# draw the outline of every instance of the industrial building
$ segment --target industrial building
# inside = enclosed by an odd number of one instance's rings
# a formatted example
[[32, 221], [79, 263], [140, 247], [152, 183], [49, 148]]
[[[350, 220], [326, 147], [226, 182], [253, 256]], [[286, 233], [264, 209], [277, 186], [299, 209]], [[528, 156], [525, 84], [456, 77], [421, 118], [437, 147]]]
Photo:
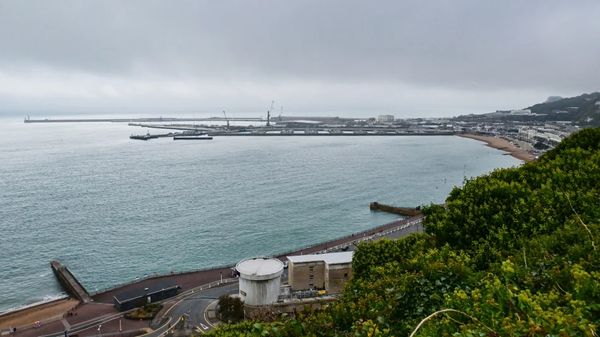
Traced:
[[352, 275], [352, 261], [353, 251], [347, 252], [290, 256], [286, 256], [289, 262], [288, 267], [288, 281], [292, 291], [315, 289], [321, 289], [325, 290], [329, 293], [340, 293], [346, 281], [350, 279]]
[[273, 258], [258, 257], [240, 261], [235, 267], [239, 275], [239, 295], [246, 305], [258, 306], [271, 304], [277, 302], [280, 291], [281, 279], [281, 274], [283, 273], [284, 265], [280, 260]]
[[140, 287], [119, 293], [114, 296], [113, 299], [115, 307], [120, 311], [124, 311], [145, 305], [147, 303], [151, 303], [163, 300], [177, 295], [181, 287], [171, 280], [162, 280], [155, 283], [148, 287]]
[[380, 123], [392, 123], [394, 120], [395, 119], [393, 115], [379, 115], [377, 118], [377, 122]]

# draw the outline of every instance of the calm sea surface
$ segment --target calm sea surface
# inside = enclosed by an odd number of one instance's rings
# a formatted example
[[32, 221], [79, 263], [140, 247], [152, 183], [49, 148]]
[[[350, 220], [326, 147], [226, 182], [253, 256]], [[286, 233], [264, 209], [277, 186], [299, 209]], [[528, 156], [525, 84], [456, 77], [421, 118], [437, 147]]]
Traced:
[[407, 207], [442, 202], [453, 186], [461, 184], [464, 176], [476, 176], [500, 167], [518, 165], [520, 161], [473, 140], [450, 136], [423, 137], [218, 137], [211, 141], [176, 141], [166, 138], [146, 142], [130, 140], [129, 135], [146, 131], [123, 124], [24, 124], [21, 120], [4, 118], [0, 123], [0, 311], [58, 296], [61, 292], [48, 263], [55, 258], [67, 265], [89, 291], [95, 291], [151, 274], [204, 268], [235, 262], [245, 257], [274, 254], [348, 234], [392, 221], [396, 217], [383, 213], [370, 213], [368, 205], [372, 200]]

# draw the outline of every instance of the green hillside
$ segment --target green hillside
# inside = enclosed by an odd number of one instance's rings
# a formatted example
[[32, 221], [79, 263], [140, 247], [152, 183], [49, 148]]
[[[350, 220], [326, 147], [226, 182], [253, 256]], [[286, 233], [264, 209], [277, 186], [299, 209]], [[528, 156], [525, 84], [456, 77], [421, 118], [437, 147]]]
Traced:
[[597, 336], [600, 316], [600, 128], [583, 130], [564, 140], [560, 145], [537, 160], [517, 168], [495, 170], [489, 175], [466, 181], [463, 187], [453, 189], [444, 206], [426, 206], [426, 232], [395, 241], [387, 240], [360, 245], [353, 259], [354, 276], [338, 302], [321, 311], [293, 318], [283, 317], [271, 323], [247, 322], [236, 325], [223, 325], [208, 335], [215, 336], [409, 336], [419, 326], [414, 336]]
[[543, 103], [536, 104], [528, 108], [534, 113], [541, 114], [546, 114], [541, 119], [549, 121], [565, 120], [577, 122], [580, 125], [592, 125], [596, 126], [600, 125], [600, 102], [600, 92], [593, 92], [595, 93], [585, 94], [574, 97], [561, 99]]

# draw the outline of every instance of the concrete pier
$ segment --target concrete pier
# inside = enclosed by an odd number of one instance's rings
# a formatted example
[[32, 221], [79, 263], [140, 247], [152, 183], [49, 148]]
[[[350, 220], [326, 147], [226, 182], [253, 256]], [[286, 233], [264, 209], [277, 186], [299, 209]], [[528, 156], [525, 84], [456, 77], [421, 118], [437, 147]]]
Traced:
[[172, 123], [168, 124], [148, 123], [130, 123], [127, 125], [147, 128], [177, 130], [207, 134], [210, 136], [283, 136], [435, 136], [437, 135], [442, 136], [455, 135], [455, 131], [445, 130], [410, 130], [400, 127], [350, 126], [336, 127], [331, 127], [319, 125], [308, 127], [246, 126], [231, 126], [226, 128], [222, 126], [201, 125], [189, 124], [178, 124]]
[[375, 211], [380, 211], [412, 217], [417, 216], [422, 214], [420, 208], [398, 207], [383, 204], [376, 202], [371, 202], [370, 205], [370, 210]]
[[262, 118], [228, 118], [218, 117], [200, 118], [190, 117], [191, 118], [182, 117], [136, 118], [79, 118], [47, 119], [49, 118], [41, 119], [32, 119], [28, 117], [24, 119], [24, 123], [100, 123], [121, 123], [144, 122], [180, 122], [185, 121], [198, 122], [202, 121], [207, 122], [223, 122], [227, 121], [246, 122], [266, 122], [266, 120]]
[[59, 282], [67, 293], [77, 299], [83, 303], [88, 303], [92, 301], [91, 297], [87, 291], [74, 276], [68, 269], [68, 268], [57, 261], [51, 261], [51, 267], [53, 271]]

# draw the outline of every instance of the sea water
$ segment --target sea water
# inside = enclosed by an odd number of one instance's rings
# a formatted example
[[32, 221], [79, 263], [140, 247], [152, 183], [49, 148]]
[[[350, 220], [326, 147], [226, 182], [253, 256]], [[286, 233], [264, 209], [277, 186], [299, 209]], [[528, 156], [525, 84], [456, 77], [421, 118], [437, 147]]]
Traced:
[[26, 124], [20, 119], [3, 118], [0, 123], [0, 312], [62, 294], [48, 263], [55, 258], [64, 263], [90, 292], [156, 273], [191, 270], [233, 263], [246, 257], [276, 254], [363, 230], [392, 221], [396, 216], [368, 211], [372, 201], [407, 207], [442, 202], [453, 187], [462, 184], [464, 178], [484, 174], [496, 168], [520, 165], [519, 161], [479, 142], [454, 136], [216, 137], [211, 141], [174, 141], [170, 138], [141, 141], [128, 139], [131, 133], [146, 133], [143, 129], [115, 123]]

